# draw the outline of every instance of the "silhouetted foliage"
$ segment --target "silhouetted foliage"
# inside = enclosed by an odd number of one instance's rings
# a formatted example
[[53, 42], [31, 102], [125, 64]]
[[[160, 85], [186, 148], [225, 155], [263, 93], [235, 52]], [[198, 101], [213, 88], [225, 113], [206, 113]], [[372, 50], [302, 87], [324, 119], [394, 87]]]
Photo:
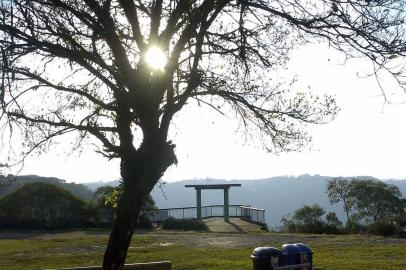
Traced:
[[109, 186], [105, 186], [100, 187], [95, 191], [94, 195], [94, 199], [95, 207], [97, 210], [100, 224], [107, 226], [112, 226], [114, 219], [115, 211], [115, 207], [114, 203], [107, 199], [112, 197], [114, 192], [116, 191], [115, 187]]
[[358, 217], [367, 223], [389, 223], [398, 221], [405, 216], [406, 200], [402, 198], [402, 195], [398, 188], [394, 185], [389, 185], [381, 181], [371, 180], [354, 180], [351, 185], [352, 187], [352, 195], [354, 199]]
[[[116, 216], [117, 205], [121, 191], [121, 187], [114, 187], [106, 185], [98, 188], [94, 194], [95, 207], [98, 213], [100, 225], [112, 226]], [[136, 224], [136, 228], [152, 229], [152, 223], [144, 211], [155, 211], [156, 209], [155, 202], [151, 196], [149, 195], [142, 209], [143, 211], [138, 218]]]
[[348, 218], [347, 226], [349, 231], [354, 231], [357, 223], [371, 224], [376, 223], [380, 224], [397, 222], [404, 219], [405, 215], [406, 201], [402, 196], [399, 188], [394, 185], [387, 184], [379, 180], [367, 179], [349, 179], [337, 178], [328, 182], [327, 186], [327, 190], [330, 201], [330, 203], [335, 203], [342, 202]]
[[338, 218], [335, 212], [330, 212], [326, 215], [325, 220], [326, 218], [326, 223], [324, 227], [324, 232], [328, 234], [341, 234], [343, 231], [343, 225], [341, 221]]
[[[8, 191], [10, 187], [15, 181], [15, 177], [9, 176], [11, 175], [5, 176], [0, 174], [0, 198], [7, 193], [7, 189]], [[1, 170], [0, 172], [1, 174]]]
[[315, 204], [311, 206], [305, 205], [294, 212], [292, 217], [288, 216], [284, 216], [281, 221], [284, 227], [284, 231], [295, 233], [315, 233], [319, 234], [323, 233], [330, 234], [339, 234], [343, 233], [343, 225], [334, 212], [329, 212], [326, 216], [324, 221], [323, 217], [325, 212], [319, 205]]
[[325, 233], [338, 234], [342, 232], [342, 226], [341, 222], [337, 218], [336, 214], [331, 212], [326, 216], [327, 222], [323, 221], [323, 216], [325, 212], [319, 205], [315, 204], [311, 206], [305, 205], [295, 211], [292, 217], [286, 216], [281, 220], [285, 230], [289, 232], [300, 233]]
[[328, 182], [327, 187], [327, 192], [331, 203], [335, 203], [342, 202], [347, 214], [347, 220], [346, 230], [353, 233], [364, 232], [386, 236], [393, 235], [399, 226], [400, 221], [405, 219], [406, 202], [398, 188], [394, 185], [387, 184], [381, 181], [372, 179], [350, 179], [336, 178]]
[[366, 231], [369, 235], [370, 234], [385, 236], [393, 236], [397, 230], [397, 226], [396, 225], [392, 223], [382, 222], [375, 222], [377, 223], [368, 224], [370, 225], [366, 226]]
[[91, 206], [87, 204], [67, 191], [54, 185], [45, 183], [33, 183], [31, 184], [26, 184], [14, 193], [3, 197], [0, 201], [0, 227], [5, 228], [45, 229], [62, 229], [76, 227], [84, 227], [93, 226], [95, 222], [95, 214]]
[[[175, 146], [168, 138], [173, 117], [189, 103], [205, 105], [223, 114], [233, 113], [248, 133], [257, 134], [268, 150], [276, 152], [300, 149], [311, 140], [304, 126], [309, 123], [325, 123], [333, 118], [338, 110], [332, 97], [313, 97], [280, 80], [279, 71], [284, 68], [290, 50], [297, 44], [325, 41], [350, 57], [367, 57], [374, 65], [374, 74], [384, 71], [391, 75], [403, 87], [405, 83], [401, 63], [406, 50], [404, 19], [404, 0], [360, 1], [312, 0], [308, 1], [218, 0], [157, 0], [153, 1], [115, 0], [4, 0], [0, 6], [1, 91], [0, 95], [2, 135], [15, 147], [14, 134], [22, 135], [23, 158], [34, 150], [45, 150], [57, 136], [75, 132], [78, 136], [73, 148], [80, 147], [89, 137], [98, 140], [99, 152], [109, 158], [120, 158], [123, 189], [118, 206], [117, 216], [104, 259], [104, 269], [120, 269], [124, 263], [133, 232], [134, 217], [138, 216], [149, 193], [168, 167], [176, 163]], [[163, 70], [154, 70], [145, 63], [145, 54], [151, 46], [160, 47], [168, 56], [168, 62]]]

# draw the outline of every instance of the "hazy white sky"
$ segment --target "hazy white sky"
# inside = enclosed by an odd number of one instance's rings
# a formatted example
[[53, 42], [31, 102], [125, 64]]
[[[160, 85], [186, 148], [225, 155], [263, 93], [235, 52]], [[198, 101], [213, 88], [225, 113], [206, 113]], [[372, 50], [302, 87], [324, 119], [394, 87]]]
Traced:
[[[344, 66], [338, 64], [338, 58], [330, 51], [322, 49], [317, 44], [295, 52], [289, 65], [289, 72], [298, 75], [300, 85], [318, 93], [335, 94], [341, 110], [336, 120], [327, 125], [313, 126], [310, 132], [314, 138], [310, 149], [300, 153], [291, 153], [276, 155], [267, 153], [257, 144], [245, 141], [243, 134], [235, 132], [237, 124], [230, 118], [222, 117], [212, 112], [190, 106], [178, 117], [173, 130], [179, 164], [170, 168], [164, 176], [164, 180], [171, 181], [199, 178], [252, 179], [284, 175], [317, 174], [335, 176], [369, 175], [380, 178], [406, 178], [405, 156], [406, 152], [406, 105], [400, 103], [406, 100], [406, 94], [389, 96], [400, 104], [383, 106], [384, 102], [374, 78], [359, 79], [355, 72], [365, 69], [364, 61], [354, 60]], [[108, 161], [91, 151], [85, 151], [80, 156], [76, 154], [66, 157], [67, 147], [62, 144], [49, 153], [39, 157], [33, 156], [27, 160], [21, 174], [35, 174], [45, 176], [53, 176], [76, 182], [86, 182], [102, 180], [113, 180], [119, 178], [119, 170], [118, 161]], [[391, 87], [386, 90], [391, 93]]]

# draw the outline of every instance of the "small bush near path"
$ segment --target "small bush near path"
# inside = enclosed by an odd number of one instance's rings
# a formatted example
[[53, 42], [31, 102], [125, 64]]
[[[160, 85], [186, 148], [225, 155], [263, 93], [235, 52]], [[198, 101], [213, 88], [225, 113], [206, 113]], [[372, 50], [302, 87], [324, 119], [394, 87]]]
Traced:
[[170, 218], [172, 219], [168, 219], [162, 223], [162, 229], [167, 230], [178, 230], [197, 231], [209, 231], [209, 229], [207, 225], [203, 222], [195, 219], [178, 219]]

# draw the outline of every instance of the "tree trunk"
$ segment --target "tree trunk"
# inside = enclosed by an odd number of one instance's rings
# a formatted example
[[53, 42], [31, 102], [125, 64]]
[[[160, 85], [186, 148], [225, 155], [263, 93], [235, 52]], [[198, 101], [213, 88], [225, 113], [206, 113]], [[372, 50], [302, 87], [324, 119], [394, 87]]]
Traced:
[[133, 206], [134, 208], [123, 203], [120, 200], [115, 221], [109, 239], [107, 248], [104, 255], [103, 266], [103, 270], [119, 270], [123, 269], [124, 264], [134, 231], [136, 217], [138, 217], [141, 207], [142, 206], [136, 207], [137, 204], [134, 200]]
[[350, 229], [351, 228], [352, 230], [352, 224], [349, 213], [350, 210], [348, 206], [347, 207], [347, 203], [345, 197], [342, 196], [344, 205], [344, 208], [346, 213], [347, 219], [347, 223]]
[[176, 162], [176, 158], [174, 152], [174, 146], [169, 142], [160, 143], [155, 141], [155, 143], [144, 144], [137, 150], [121, 158], [121, 173], [123, 185], [123, 190], [119, 199], [117, 213], [106, 251], [104, 255], [103, 266], [103, 270], [122, 270], [124, 266], [125, 261], [134, 231], [136, 221], [145, 202], [149, 194], [155, 185], [169, 166]]

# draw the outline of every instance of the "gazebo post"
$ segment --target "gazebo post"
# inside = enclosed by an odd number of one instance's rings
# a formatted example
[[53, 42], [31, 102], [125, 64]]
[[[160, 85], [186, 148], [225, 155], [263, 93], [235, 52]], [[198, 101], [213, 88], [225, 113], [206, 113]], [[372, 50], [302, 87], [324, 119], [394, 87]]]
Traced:
[[197, 210], [197, 219], [200, 221], [202, 217], [201, 214], [201, 189], [196, 187], [196, 194]]
[[196, 197], [197, 219], [200, 220], [202, 219], [202, 214], [201, 195], [201, 190], [204, 189], [223, 189], [224, 193], [224, 220], [229, 223], [229, 191], [230, 187], [239, 187], [242, 185], [240, 184], [207, 184], [205, 185], [185, 185], [185, 187], [189, 188], [193, 187], [196, 191]]
[[229, 188], [224, 188], [224, 218], [225, 222], [229, 222]]

